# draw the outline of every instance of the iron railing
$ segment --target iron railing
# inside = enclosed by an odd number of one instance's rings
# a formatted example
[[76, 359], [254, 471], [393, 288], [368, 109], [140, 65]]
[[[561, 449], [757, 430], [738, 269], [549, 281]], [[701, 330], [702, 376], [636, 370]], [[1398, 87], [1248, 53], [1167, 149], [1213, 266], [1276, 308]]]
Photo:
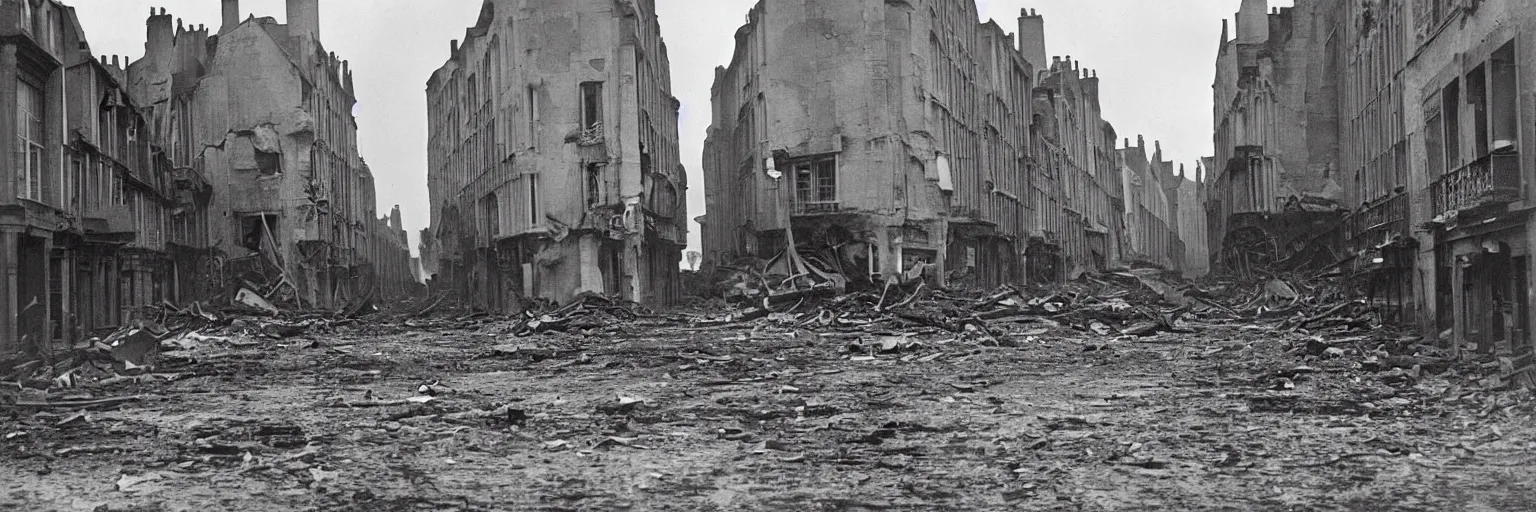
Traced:
[[1443, 214], [1482, 206], [1512, 202], [1518, 199], [1521, 182], [1518, 153], [1486, 155], [1461, 168], [1446, 174], [1431, 184], [1430, 190], [1434, 215], [1438, 217]]
[[1394, 235], [1404, 239], [1411, 236], [1408, 219], [1410, 202], [1408, 194], [1401, 194], [1376, 203], [1360, 211], [1355, 212], [1345, 218], [1345, 235], [1349, 249], [1354, 252], [1372, 248], [1386, 241]]

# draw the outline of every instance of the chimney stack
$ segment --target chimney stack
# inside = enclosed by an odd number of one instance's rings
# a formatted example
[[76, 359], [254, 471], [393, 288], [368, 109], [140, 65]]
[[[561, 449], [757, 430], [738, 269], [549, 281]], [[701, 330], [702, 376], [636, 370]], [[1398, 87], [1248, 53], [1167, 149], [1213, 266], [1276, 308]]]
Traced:
[[459, 47], [459, 41], [456, 39], [450, 41], [450, 57], [457, 56]]
[[314, 41], [320, 40], [318, 0], [286, 0], [286, 9], [287, 23], [291, 35], [308, 38]]
[[173, 18], [167, 14], [162, 7], [157, 14], [151, 8], [151, 16], [147, 19], [146, 52], [146, 57], [153, 58], [168, 58], [174, 43]]
[[222, 0], [222, 25], [219, 31], [221, 35], [230, 31], [240, 24], [240, 11], [239, 0]]
[[1044, 69], [1046, 65], [1045, 59], [1046, 53], [1043, 18], [1035, 14], [1033, 10], [1025, 11], [1021, 9], [1021, 15], [1018, 21], [1019, 27], [1019, 49], [1023, 57], [1037, 72]]

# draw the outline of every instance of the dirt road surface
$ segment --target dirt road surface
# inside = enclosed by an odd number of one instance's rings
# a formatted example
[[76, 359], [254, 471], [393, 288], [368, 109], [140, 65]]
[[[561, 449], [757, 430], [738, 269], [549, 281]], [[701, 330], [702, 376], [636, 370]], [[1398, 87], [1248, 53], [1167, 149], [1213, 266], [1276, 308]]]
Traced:
[[[513, 337], [505, 323], [485, 320], [388, 323], [276, 342], [207, 339], [166, 355], [165, 374], [150, 380], [81, 388], [81, 398], [133, 397], [122, 405], [85, 409], [0, 406], [0, 511], [267, 511], [714, 510], [1527, 510], [1536, 500], [1536, 437], [1526, 392], [1484, 390], [1479, 384], [1496, 362], [1397, 364], [1372, 352], [1381, 335], [1341, 339], [1231, 326], [1199, 326], [1199, 333], [1121, 339], [1059, 329], [1015, 338], [1017, 346], [982, 346], [936, 330], [893, 333], [816, 332], [765, 321], [709, 329], [642, 321], [576, 333]], [[1313, 354], [1322, 345], [1349, 348]]]

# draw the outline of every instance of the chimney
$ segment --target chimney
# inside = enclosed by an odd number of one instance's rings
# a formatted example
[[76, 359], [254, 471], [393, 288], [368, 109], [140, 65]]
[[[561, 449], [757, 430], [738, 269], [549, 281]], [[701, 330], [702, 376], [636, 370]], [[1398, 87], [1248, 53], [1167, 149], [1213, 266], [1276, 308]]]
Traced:
[[318, 0], [286, 0], [286, 7], [287, 25], [292, 36], [306, 37], [314, 41], [318, 41], [320, 37]]
[[457, 56], [459, 47], [459, 41], [456, 39], [450, 41], [450, 57], [454, 57]]
[[1043, 17], [1039, 16], [1032, 11], [1025, 11], [1021, 9], [1021, 15], [1018, 21], [1019, 27], [1019, 49], [1023, 57], [1036, 71], [1043, 70], [1046, 65], [1046, 53]]
[[1229, 31], [1229, 20], [1223, 18], [1222, 22], [1221, 37], [1219, 47], [1224, 47], [1226, 43], [1230, 40]]
[[146, 49], [146, 57], [154, 59], [161, 59], [168, 58], [174, 44], [173, 19], [162, 7], [157, 15], [151, 8], [151, 14], [147, 21]]
[[224, 34], [232, 30], [240, 24], [240, 11], [239, 0], [222, 0], [222, 25], [218, 34]]
[[1137, 147], [1140, 148], [1145, 148], [1145, 144], [1144, 137], [1143, 135], [1138, 135], [1137, 140]]

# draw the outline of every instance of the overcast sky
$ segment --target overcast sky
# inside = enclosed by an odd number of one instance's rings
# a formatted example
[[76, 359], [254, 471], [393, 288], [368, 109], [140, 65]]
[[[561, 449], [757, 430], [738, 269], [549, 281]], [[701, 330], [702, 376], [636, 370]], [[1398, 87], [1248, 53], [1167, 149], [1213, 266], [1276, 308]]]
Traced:
[[[1241, 0], [978, 0], [982, 20], [992, 18], [1012, 33], [1020, 8], [1030, 7], [1045, 17], [1048, 54], [1071, 56], [1100, 76], [1103, 111], [1124, 138], [1144, 134], [1149, 142], [1161, 139], [1167, 157], [1192, 169], [1198, 158], [1212, 154], [1211, 85], [1222, 18], [1231, 18]], [[401, 204], [414, 249], [419, 230], [427, 225], [425, 80], [448, 58], [449, 40], [460, 39], [479, 14], [480, 0], [321, 0], [321, 38], [326, 48], [351, 61], [358, 98], [359, 145], [378, 182], [379, 212]], [[756, 0], [657, 0], [663, 35], [670, 49], [674, 94], [682, 101], [681, 154], [690, 174], [689, 217], [703, 214], [702, 146], [710, 115], [709, 95], [714, 67], [728, 64], [733, 50], [733, 35]], [[215, 30], [221, 19], [219, 0], [64, 0], [77, 9], [94, 53], [141, 58], [149, 7], [163, 7], [190, 25], [203, 24]], [[252, 14], [285, 20], [283, 0], [241, 0], [242, 19]], [[697, 249], [699, 231], [694, 228], [689, 247]], [[1271, 0], [1271, 6], [1291, 5], [1291, 0]]]

